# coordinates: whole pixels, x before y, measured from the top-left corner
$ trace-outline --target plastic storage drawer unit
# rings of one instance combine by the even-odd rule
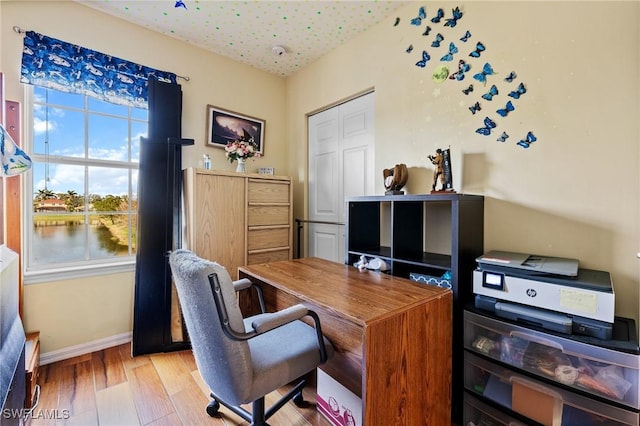
[[[543,425],[556,426],[597,426],[620,425],[638,425],[640,413],[629,409],[599,401],[572,391],[546,383],[497,364],[465,351],[464,364],[465,389],[492,401],[505,408]]]
[[[636,409],[640,409],[639,387],[640,354],[636,353],[629,353],[605,347],[608,341],[592,338],[583,338],[576,336],[561,337],[557,334],[538,331],[476,313],[466,309],[464,315],[464,345],[466,349],[560,384]],[[637,342],[635,346],[637,352]]]

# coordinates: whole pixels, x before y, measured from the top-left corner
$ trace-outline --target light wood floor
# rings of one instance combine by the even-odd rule
[[[210,417],[204,412],[209,400],[209,391],[199,375],[191,351],[183,351],[131,357],[129,343],[86,355],[40,367],[40,376],[38,382],[41,388],[40,400],[30,419],[25,423],[29,426],[60,425],[113,425],[122,426],[145,425],[161,426],[192,425],[248,425],[242,419],[222,406],[219,417]],[[314,385],[312,376],[303,393],[306,403],[305,407],[299,408],[290,402],[273,415],[268,422],[273,426],[317,425],[326,426],[331,424],[316,410]],[[267,407],[286,391],[286,387],[267,396]]]

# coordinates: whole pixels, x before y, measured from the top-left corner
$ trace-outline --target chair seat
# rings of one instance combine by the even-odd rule
[[[247,400],[240,403],[246,403],[285,385],[313,370],[309,365],[318,365],[320,361],[320,354],[318,348],[318,339],[315,329],[302,321],[297,320],[248,340],[254,371],[252,390]],[[246,331],[252,329],[251,324],[255,319],[270,314],[261,314],[244,319]],[[333,347],[325,337],[325,344],[329,357],[333,352]]]

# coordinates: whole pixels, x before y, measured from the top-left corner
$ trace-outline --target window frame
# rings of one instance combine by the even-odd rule
[[[31,264],[34,214],[33,210],[34,184],[33,172],[28,172],[22,180],[22,204],[23,208],[22,217],[22,257],[23,281],[25,285],[39,283],[131,272],[135,270],[137,251],[131,255],[76,261],[58,264],[36,265]],[[139,162],[129,160],[128,162],[88,158],[86,154],[84,158],[48,156],[51,161],[52,157],[57,164],[65,164],[90,168],[94,166],[117,168],[127,170],[129,174],[129,194],[138,196],[138,188],[132,187],[133,179],[132,173],[139,171]],[[25,151],[30,155],[34,162],[42,161],[43,154],[34,154],[33,114],[35,97],[33,85],[25,85],[24,90],[25,105],[23,109],[25,136]],[[127,122],[131,133],[131,122],[144,122],[129,114]],[[137,215],[139,211],[129,208],[125,214],[130,215]],[[89,170],[85,169],[85,187],[88,179]],[[101,112],[92,112],[99,115],[111,116]],[[83,111],[87,108],[85,94],[85,104]],[[129,159],[133,158],[129,151]]]

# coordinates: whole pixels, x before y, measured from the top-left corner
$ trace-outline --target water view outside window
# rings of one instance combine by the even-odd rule
[[[90,263],[108,263],[135,256],[137,221],[137,186],[140,138],[147,135],[147,110],[106,103],[83,95],[69,94],[33,86],[33,124],[32,157],[34,164],[31,178],[33,205],[27,216],[31,229],[27,246],[28,260],[27,269],[36,270]]]

